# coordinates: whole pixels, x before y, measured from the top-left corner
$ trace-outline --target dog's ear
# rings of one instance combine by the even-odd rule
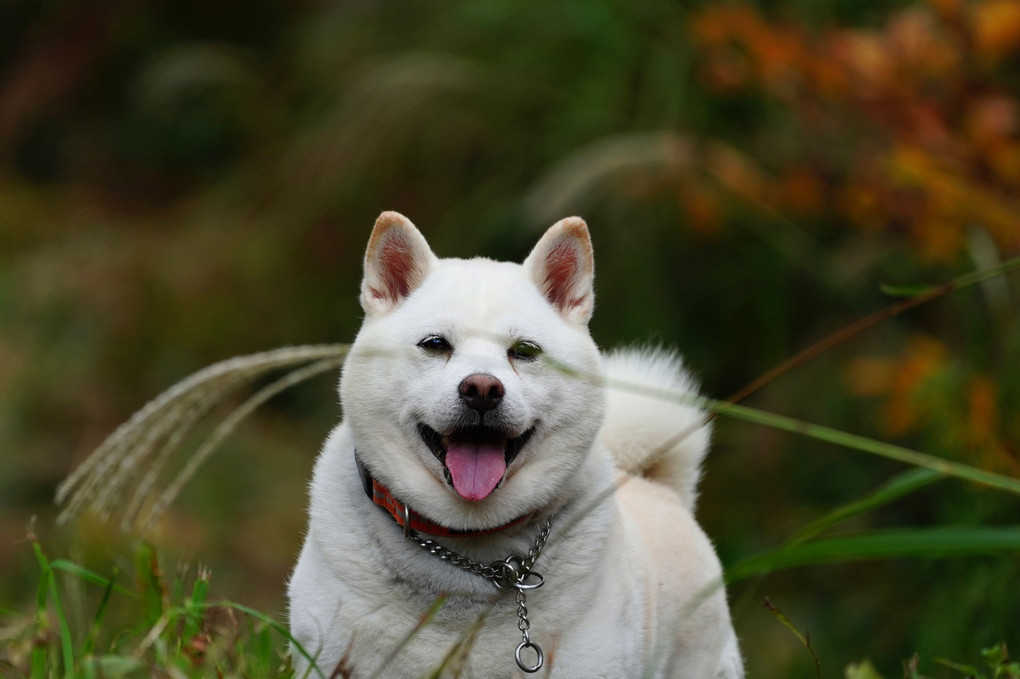
[[[369,316],[382,313],[396,306],[422,283],[437,259],[429,247],[424,237],[408,219],[399,213],[388,211],[382,213],[376,221],[367,248],[364,261],[364,278],[362,283],[361,300],[362,307]]]
[[[586,223],[580,217],[568,217],[558,222],[548,229],[524,262],[523,266],[535,284],[548,300],[568,321],[582,325],[588,323],[594,308],[594,291],[593,286],[594,266],[592,245]]]

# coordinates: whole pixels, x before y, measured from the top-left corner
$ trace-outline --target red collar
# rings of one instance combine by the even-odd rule
[[[526,520],[530,515],[521,516],[508,523],[492,528],[477,530],[461,530],[449,528],[434,522],[419,514],[400,501],[379,481],[373,478],[355,451],[355,459],[365,492],[373,502],[387,511],[404,530],[405,537],[409,536],[411,530],[439,537],[472,537],[493,534],[519,524]]]

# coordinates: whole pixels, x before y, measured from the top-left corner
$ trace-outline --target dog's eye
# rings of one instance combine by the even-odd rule
[[[533,342],[523,340],[519,340],[512,345],[508,350],[507,354],[509,358],[521,360],[532,360],[539,356],[542,352],[541,348]]]
[[[425,338],[416,345],[430,354],[441,354],[452,353],[453,347],[444,337],[432,335]]]

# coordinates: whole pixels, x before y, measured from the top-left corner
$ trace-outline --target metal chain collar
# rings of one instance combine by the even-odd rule
[[[416,531],[405,529],[405,536],[423,549],[440,559],[467,572],[472,573],[488,581],[501,591],[516,590],[515,600],[517,604],[518,628],[522,635],[522,640],[515,650],[515,660],[522,671],[529,673],[537,672],[543,665],[544,654],[540,646],[529,639],[530,622],[528,616],[526,591],[540,588],[544,583],[544,579],[540,573],[532,570],[550,534],[552,519],[551,515],[544,523],[526,558],[511,555],[502,561],[496,561],[486,565],[459,554],[429,539],[424,538]],[[529,665],[522,658],[522,651],[531,648],[537,656],[535,663]]]

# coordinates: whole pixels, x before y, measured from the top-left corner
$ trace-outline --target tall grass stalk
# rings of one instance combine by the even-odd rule
[[[118,491],[140,476],[123,518],[124,527],[150,528],[199,466],[245,416],[274,395],[302,381],[340,365],[348,349],[346,344],[288,347],[220,362],[194,374],[169,389],[142,408],[108,438],[57,488],[57,502],[65,505],[57,520],[64,524],[90,507],[102,516],[108,517],[123,496]],[[153,489],[159,472],[203,414],[239,388],[253,383],[269,373],[306,364],[259,391],[224,419],[204,445],[200,447],[147,513],[141,514],[142,505]]]

